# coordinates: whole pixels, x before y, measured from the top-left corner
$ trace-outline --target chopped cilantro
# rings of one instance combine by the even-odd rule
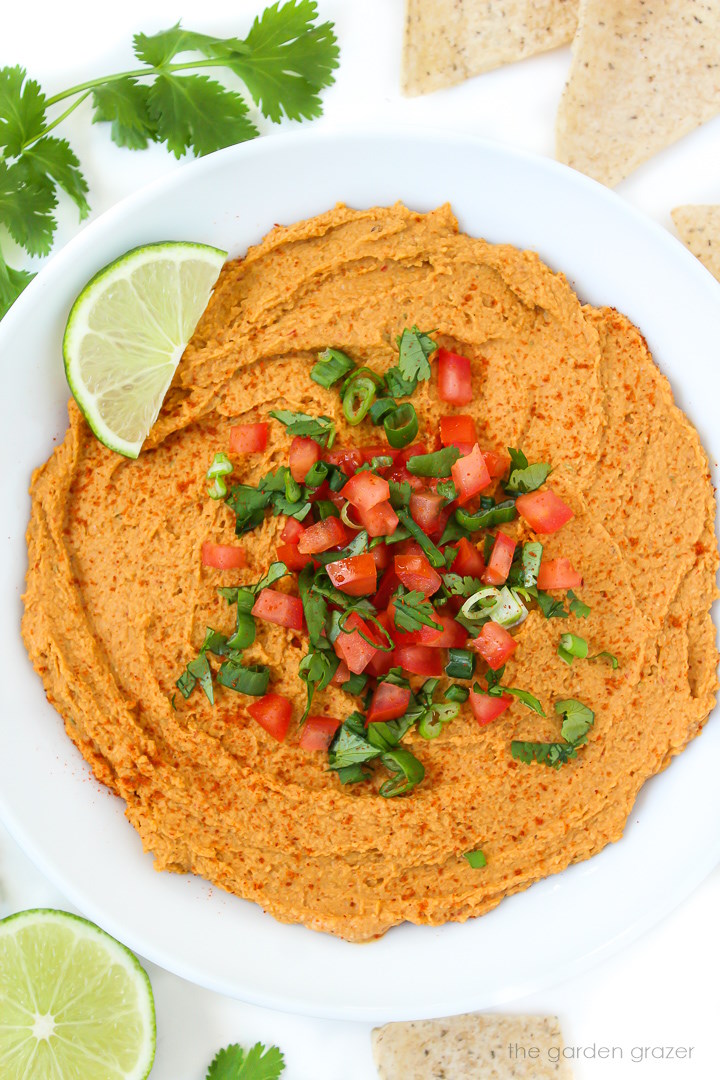
[[[405,631],[415,631],[420,629],[422,625],[433,627],[440,631],[442,630],[442,624],[437,621],[435,610],[429,600],[418,589],[406,593],[401,585],[394,601],[395,623],[398,629]]]
[[[278,1080],[285,1068],[284,1057],[281,1051],[275,1046],[266,1049],[265,1045],[259,1042],[246,1051],[237,1044],[232,1044],[218,1051],[208,1069],[205,1080]]]
[[[572,590],[569,590],[567,594],[569,602],[569,608],[570,612],[578,617],[585,618],[589,616],[591,610],[589,606],[579,599]]]
[[[324,415],[316,418],[301,412],[296,413],[286,410],[271,410],[269,415],[276,419],[286,427],[288,435],[295,436],[309,437],[323,446],[332,447],[335,436],[335,425],[331,418]]]

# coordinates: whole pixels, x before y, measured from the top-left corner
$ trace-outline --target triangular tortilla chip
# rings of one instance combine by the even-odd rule
[[[685,205],[672,210],[672,217],[681,239],[695,256],[701,261],[714,276],[720,280],[720,205]]]
[[[560,1080],[572,1080],[572,1072],[563,1056],[563,1041],[557,1017],[500,1015],[473,1013],[446,1019],[388,1024],[372,1032],[373,1053],[380,1080],[429,1080],[442,1076],[456,1080]]]
[[[403,57],[402,90],[406,95],[419,95],[459,83],[470,77],[567,43],[572,39],[576,27],[578,0],[479,0],[407,0]]]
[[[578,30],[573,45],[573,57],[569,77],[558,111],[556,131],[558,159],[612,187],[647,159],[720,112],[720,0],[652,0],[581,0]]]

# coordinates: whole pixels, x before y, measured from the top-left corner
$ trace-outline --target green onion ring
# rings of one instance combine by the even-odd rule
[[[413,405],[409,402],[405,402],[384,418],[383,424],[388,442],[394,449],[401,449],[412,443],[419,430],[419,424],[416,412]]]

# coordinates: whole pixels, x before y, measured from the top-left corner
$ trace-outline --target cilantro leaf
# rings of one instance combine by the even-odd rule
[[[0,319],[4,316],[20,294],[36,274],[22,270],[16,270],[6,264],[0,251]]]
[[[412,395],[417,387],[417,380],[404,378],[398,366],[394,366],[385,371],[385,379],[389,394],[394,398],[397,398]]]
[[[399,481],[389,480],[390,498],[391,505],[395,509],[409,507],[412,489],[408,481]]]
[[[513,758],[529,764],[534,761],[556,769],[568,761],[577,757],[577,752],[573,744],[556,742],[552,743],[545,743],[529,742],[513,740],[511,744],[511,753]]]
[[[443,584],[449,595],[453,595],[469,597],[474,593],[483,588],[483,583],[480,579],[469,576],[462,576],[453,572],[442,574]]]
[[[572,590],[569,590],[567,594],[570,612],[578,617],[585,618],[589,616],[591,610],[589,606],[579,599]]]
[[[505,486],[505,492],[523,494],[535,491],[543,484],[552,471],[550,464],[546,463],[536,463],[521,469],[516,468],[511,471],[510,476]]]
[[[205,1080],[278,1080],[285,1066],[283,1053],[276,1047],[267,1048],[261,1043],[257,1043],[246,1052],[239,1044],[231,1044],[218,1052],[209,1066]]]
[[[38,137],[43,132],[45,119],[46,100],[39,84],[35,81],[26,77],[26,70],[19,66],[0,68],[0,147],[5,147],[9,158],[18,156],[29,141]]]
[[[90,208],[85,196],[89,187],[79,168],[79,161],[66,140],[48,136],[44,136],[23,152],[19,164],[23,169],[28,183],[43,186],[45,176],[49,177],[70,196],[79,208],[81,221],[87,216]]]
[[[541,590],[536,590],[536,597],[543,616],[547,619],[556,617],[559,618],[568,618],[569,616],[563,605],[562,600],[556,600],[548,593]]]
[[[120,80],[110,81],[93,89],[94,112],[92,122],[109,122],[111,126],[110,137],[118,146],[136,150],[145,149],[150,141],[156,141],[158,137],[156,125],[150,114],[150,87],[131,77],[126,77]]]
[[[338,65],[339,51],[331,22],[312,25],[317,16],[317,6],[314,0],[290,0],[280,8],[279,2],[270,6],[255,20],[245,40],[231,39],[225,43],[222,53],[225,64],[243,80],[254,100],[265,116],[277,123],[283,115],[296,120],[318,116],[322,112],[318,91],[334,82],[332,72]]]
[[[276,419],[286,427],[287,434],[293,436],[302,436],[311,438],[322,446],[331,447],[334,441],[335,433],[335,426],[333,421],[327,416],[314,417],[301,412],[294,413],[288,410],[271,410],[269,415]]]
[[[594,712],[587,706],[575,699],[565,699],[556,702],[554,707],[556,712],[564,717],[561,731],[563,738],[574,745],[578,745],[585,740],[588,732],[594,721]]]
[[[398,366],[400,374],[406,381],[423,381],[430,379],[431,371],[429,356],[437,349],[437,345],[429,335],[418,330],[417,326],[413,325],[412,329],[405,328],[397,339],[399,354]]]
[[[508,447],[508,452],[510,456],[512,468],[519,470],[522,470],[528,467],[529,463],[525,454],[519,449]]]
[[[157,140],[166,142],[168,149],[179,159],[190,148],[199,157],[219,149],[254,138],[258,135],[258,130],[249,118],[247,105],[241,96],[203,75],[188,75],[160,74],[149,91],[148,107],[157,131]]]
[[[19,160],[8,167],[4,161],[0,159],[0,221],[5,225],[13,239],[31,254],[42,255],[49,253],[56,224],[52,212],[57,204],[53,183],[48,180],[29,182],[25,170]]]
[[[135,54],[140,60],[156,68],[162,67],[179,54],[192,51],[211,56],[218,47],[222,46],[222,40],[203,34],[183,29],[179,21],[174,26],[153,35],[141,33],[135,34],[133,38],[133,46]]]
[[[431,603],[425,597],[423,593],[417,590],[398,594],[394,600],[395,624],[400,630],[409,631],[415,631],[420,629],[423,624],[442,631],[442,624],[437,620],[435,611]]]

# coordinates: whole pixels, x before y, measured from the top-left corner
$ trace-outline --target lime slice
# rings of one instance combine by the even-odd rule
[[[149,1075],[155,1052],[155,1013],[149,978],[132,953],[94,924],[63,911],[39,909],[18,913],[0,922],[0,1074],[4,1080],[142,1080]]]
[[[67,380],[77,403],[95,434],[108,448],[135,459],[160,409],[184,350],[208,302],[227,253],[213,247],[185,242],[165,242],[135,248],[105,267],[85,286],[71,309],[62,344]]]

